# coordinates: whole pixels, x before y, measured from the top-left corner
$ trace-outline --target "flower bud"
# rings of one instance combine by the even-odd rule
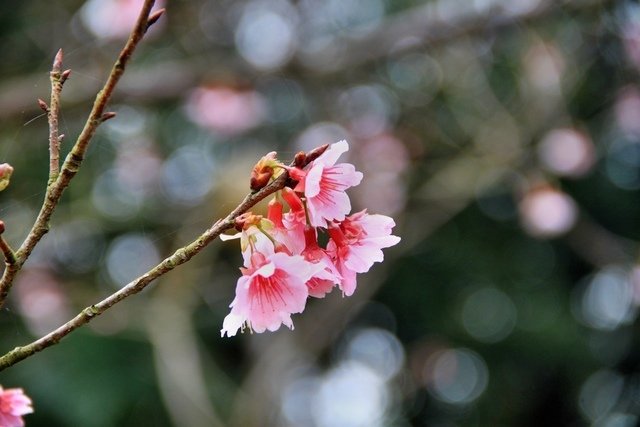
[[[57,72],[58,74],[61,70],[62,65],[63,61],[63,50],[59,49],[56,54],[53,63],[52,68],[52,72]]]
[[[246,230],[252,226],[256,226],[260,225],[263,218],[263,216],[254,214],[251,212],[247,212],[238,216],[235,220],[235,226],[236,230],[241,231]]]
[[[302,150],[295,155],[294,160],[294,166],[299,168],[303,168],[307,165],[306,159],[306,155]]]
[[[2,163],[4,164],[0,164],[0,191],[4,190],[9,184],[11,176],[14,170],[12,166],[7,163]]]
[[[270,152],[259,160],[254,167],[251,174],[250,185],[251,190],[255,192],[261,189],[267,185],[272,177],[277,177],[281,172],[278,168],[283,165],[276,159],[276,152]]]
[[[316,148],[306,153],[306,157],[305,161],[307,165],[319,157],[329,148],[329,144],[325,144]]]

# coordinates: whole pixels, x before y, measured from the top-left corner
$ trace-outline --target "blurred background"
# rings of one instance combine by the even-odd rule
[[[233,296],[241,258],[236,242],[217,242],[141,294],[122,303],[54,347],[0,373],[2,387],[22,387],[34,400],[35,413],[26,417],[28,426],[299,426],[322,427],[391,426],[636,426],[640,415],[640,334],[635,323],[640,303],[640,79],[640,6],[634,1],[578,0],[252,0],[158,0],[168,11],[138,49],[109,107],[119,115],[100,128],[81,170],[54,215],[51,229],[23,270],[0,317],[1,352],[32,341],[135,278],[230,211],[247,192],[250,167],[265,153],[276,149],[284,160],[299,151],[346,138],[352,146],[347,159],[366,175],[362,185],[349,191],[355,207],[394,217],[402,243],[385,252],[386,261],[360,277],[355,296],[344,299],[337,290],[323,300],[310,300],[304,314],[294,316],[295,329],[221,339],[219,331]],[[92,103],[131,27],[140,0],[53,0],[0,3],[0,160],[16,167],[10,187],[0,195],[0,217],[6,224],[5,238],[16,248],[23,241],[42,201],[48,171],[47,122],[35,100],[49,97],[48,70],[59,47],[72,74],[63,91],[61,124],[65,154],[79,133]]]

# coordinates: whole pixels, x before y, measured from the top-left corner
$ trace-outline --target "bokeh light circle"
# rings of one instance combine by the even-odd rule
[[[432,395],[442,402],[455,405],[464,405],[472,403],[485,391],[489,380],[489,372],[485,362],[479,355],[468,349],[461,348],[445,350],[436,354],[434,363],[428,365],[431,371],[425,374],[429,377],[428,388]]]

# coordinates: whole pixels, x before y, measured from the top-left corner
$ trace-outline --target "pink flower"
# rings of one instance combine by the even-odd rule
[[[32,403],[29,397],[24,394],[22,389],[18,388],[4,390],[0,386],[0,426],[5,427],[23,427],[25,424],[22,418],[22,416],[33,412]]]
[[[80,13],[81,19],[88,29],[97,37],[105,39],[116,39],[127,38],[136,21],[144,0],[113,0],[109,1],[99,0],[88,0],[82,8]],[[156,1],[152,13],[164,6],[165,1]],[[152,26],[152,31],[159,26],[164,26],[165,19]]]
[[[307,226],[304,231],[306,246],[302,254],[305,260],[324,267],[306,282],[310,297],[322,298],[333,289],[334,285],[341,282],[342,278],[329,255],[318,245],[316,231],[313,227]]]
[[[318,227],[327,227],[327,221],[337,220],[342,221],[351,209],[351,204],[345,190],[360,183],[364,174],[356,171],[354,165],[347,163],[335,164],[339,156],[349,149],[348,143],[344,140],[333,144],[319,157],[313,162],[308,170],[301,170],[293,167],[290,171],[293,178],[299,181],[295,191],[304,192],[311,225]]]
[[[327,251],[333,259],[338,270],[342,276],[342,280],[339,285],[344,294],[348,296],[352,295],[356,287],[356,273],[363,273],[368,271],[375,262],[382,262],[384,257],[381,249],[396,245],[400,241],[399,237],[390,234],[395,223],[392,218],[382,215],[370,215],[364,210],[348,217],[341,223],[332,225],[328,230],[331,238],[327,246]]]
[[[241,247],[241,251],[244,261],[244,266],[249,266],[252,252],[256,245],[260,247],[265,245],[273,247],[271,243],[257,226],[253,225],[233,235],[227,235],[223,234],[218,237],[223,241],[227,241],[235,239],[240,239]],[[261,219],[260,221],[262,229],[270,230],[274,227],[269,220]]]
[[[283,215],[283,205],[275,198],[269,203],[268,214],[268,219],[273,222],[274,226],[271,232],[275,240],[283,244],[288,250],[291,255],[300,255],[305,247],[304,230],[306,223],[304,207],[301,201],[294,191],[288,188],[284,188],[281,192],[282,196],[290,207],[290,211]]]
[[[306,261],[300,256],[291,256],[281,252],[276,254],[265,245],[264,252],[256,251],[252,253],[249,267],[240,269],[244,275],[238,279],[236,290],[236,296],[230,306],[231,311],[224,320],[221,335],[234,336],[238,329],[243,329],[245,325],[257,332],[263,332],[267,329],[274,332],[283,324],[293,329],[291,313],[299,313],[304,310],[309,292],[305,284],[313,275],[319,271],[320,267]]]
[[[262,96],[253,90],[216,85],[218,86],[206,86],[195,89],[188,98],[186,105],[187,114],[192,121],[205,128],[228,135],[235,135],[249,130],[261,124],[266,115],[266,108],[265,101]]]

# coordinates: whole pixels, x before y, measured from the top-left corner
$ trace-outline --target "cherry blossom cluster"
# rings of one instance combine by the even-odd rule
[[[3,389],[0,385],[0,426],[5,427],[24,427],[25,424],[22,416],[33,412],[32,403],[29,397],[25,395],[22,389],[18,388],[8,389]]]
[[[401,238],[390,234],[395,224],[392,218],[382,215],[369,214],[365,210],[351,214],[351,203],[345,191],[361,182],[363,175],[350,163],[337,163],[339,157],[349,149],[348,143],[344,140],[331,145],[309,164],[297,157],[293,166],[286,166],[277,160],[275,151],[262,158],[254,168],[251,181],[252,189],[257,190],[287,171],[293,184],[276,193],[269,204],[266,218],[249,212],[237,217],[236,226],[240,233],[223,239],[240,238],[244,265],[241,269],[242,275],[237,282],[235,298],[230,305],[231,310],[224,320],[221,335],[234,336],[238,331],[247,328],[256,332],[275,331],[283,324],[293,329],[291,314],[303,312],[309,297],[322,298],[337,286],[346,297],[355,292],[357,274],[367,272],[375,262],[383,261],[383,249],[397,244]],[[319,243],[318,235],[324,236],[319,240],[327,242],[325,246]]]

